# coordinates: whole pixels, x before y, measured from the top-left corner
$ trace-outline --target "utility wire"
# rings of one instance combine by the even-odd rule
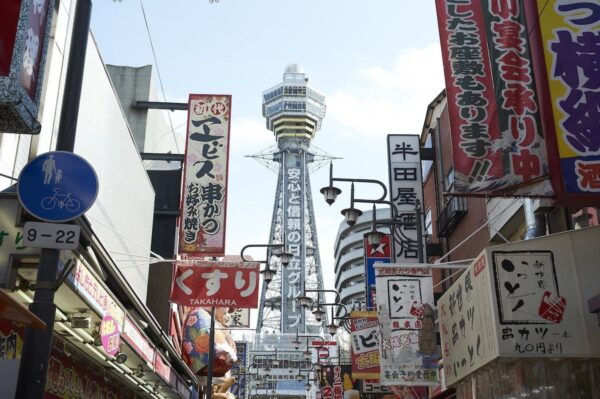
[[[147,33],[149,40],[156,68],[160,86],[164,101],[167,102],[163,83],[161,75],[151,34],[148,22],[142,0],[140,0],[140,4],[145,24]],[[177,153],[181,153],[176,138],[172,120],[169,112],[167,112],[168,119],[171,127],[171,131],[173,136]]]

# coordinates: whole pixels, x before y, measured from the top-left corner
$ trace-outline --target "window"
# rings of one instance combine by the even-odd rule
[[[454,178],[455,176],[453,167],[451,167],[446,176],[445,183],[445,187],[446,191],[450,192],[453,190]]]
[[[431,208],[428,208],[425,214],[425,226],[426,232],[428,236],[432,236],[433,233],[432,228],[432,213]]]
[[[423,180],[425,180],[433,164],[433,161],[429,160],[423,160],[422,163],[422,176]],[[433,148],[432,145],[432,135],[430,131],[427,135],[425,143],[423,147],[423,148],[427,148],[429,149]]]

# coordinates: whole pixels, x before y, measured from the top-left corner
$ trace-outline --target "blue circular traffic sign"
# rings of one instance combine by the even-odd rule
[[[88,210],[95,201],[98,191],[98,178],[92,166],[83,158],[70,152],[56,151],[40,155],[28,163],[20,173],[17,184],[17,192],[19,200],[24,208],[35,217],[48,222],[64,222],[77,218]]]

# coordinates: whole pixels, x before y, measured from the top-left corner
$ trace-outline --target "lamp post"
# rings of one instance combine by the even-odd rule
[[[366,234],[367,240],[371,245],[379,243],[383,234],[377,231],[376,226],[383,225],[396,227],[400,226],[405,227],[414,227],[417,231],[417,256],[420,264],[424,261],[423,239],[422,224],[421,220],[422,214],[420,202],[417,198],[415,202],[415,221],[410,221],[398,220],[398,213],[395,204],[385,199],[387,195],[387,189],[384,183],[377,180],[367,179],[337,178],[333,177],[333,165],[331,162],[330,167],[330,173],[329,186],[323,187],[320,191],[324,196],[326,202],[331,205],[342,191],[338,188],[332,185],[334,181],[351,182],[351,190],[350,207],[345,209],[341,212],[344,216],[346,221],[349,226],[353,226],[363,212],[353,207],[355,203],[366,203],[373,204],[373,214],[372,231]],[[354,197],[354,183],[369,183],[379,185],[383,190],[383,195],[377,199],[360,199]],[[391,219],[376,221],[376,204],[382,204],[390,206]]]
[[[265,269],[260,271],[263,276],[265,283],[269,284],[272,280],[276,273],[276,270],[271,269],[269,263],[270,258],[269,254],[279,257],[281,262],[284,267],[288,265],[293,255],[286,249],[285,243],[281,244],[250,244],[243,247],[240,254],[241,259],[246,262],[256,262],[265,264]],[[256,261],[252,260],[249,260],[244,257],[244,252],[249,248],[267,248],[267,256],[265,260]],[[272,249],[279,249],[279,251],[275,251]]]

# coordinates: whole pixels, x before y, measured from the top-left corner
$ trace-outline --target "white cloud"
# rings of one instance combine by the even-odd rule
[[[252,153],[264,148],[274,143],[273,133],[266,129],[264,119],[256,117],[241,117],[232,119],[231,134],[231,151],[236,152]]]
[[[376,65],[355,72],[356,81],[332,94],[328,98],[328,118],[335,120],[352,134],[357,134],[368,137],[379,137],[391,133],[420,133],[427,106],[444,87],[441,53],[438,42],[423,48],[416,48],[407,50],[398,56],[393,66],[389,68]]]

